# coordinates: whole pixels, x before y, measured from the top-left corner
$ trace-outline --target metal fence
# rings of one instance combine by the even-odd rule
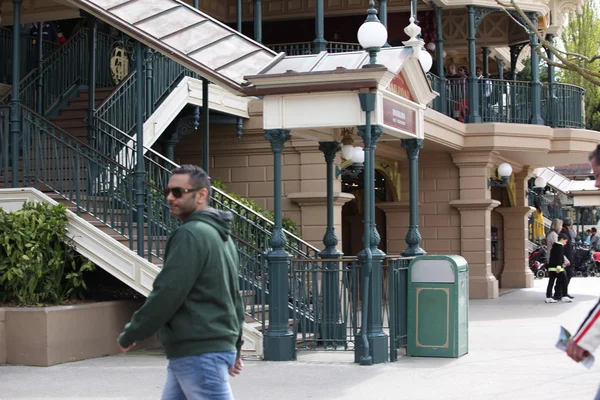
[[[290,321],[296,340],[296,350],[331,351],[354,351],[355,341],[361,327],[362,303],[361,285],[362,273],[360,261],[355,257],[343,257],[342,259],[292,260],[289,276],[290,292]],[[407,345],[407,297],[408,265],[412,258],[386,257],[382,266],[383,279],[380,292],[381,298],[381,311],[384,332],[389,335],[390,345],[390,361],[397,360],[397,350]]]

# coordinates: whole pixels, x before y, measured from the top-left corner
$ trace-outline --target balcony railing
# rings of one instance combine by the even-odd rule
[[[276,52],[283,52],[290,56],[303,55],[312,54],[312,42],[300,42],[296,43],[289,43],[271,44],[266,46]],[[326,46],[326,51],[329,53],[337,53],[363,50],[359,43],[328,42]]]
[[[531,96],[532,82],[492,79],[479,79],[477,82],[479,94],[479,110],[483,122],[495,122],[529,124],[532,115]],[[545,125],[558,128],[585,128],[585,90],[577,86],[559,83],[542,84],[541,95],[541,116],[544,121]],[[468,79],[448,79],[443,89],[441,85],[441,80],[433,74],[429,74],[429,79],[433,89],[439,93],[445,92],[445,114],[461,122],[465,122],[468,115],[473,109],[468,100]],[[430,107],[439,112],[443,110],[441,97],[431,102]]]

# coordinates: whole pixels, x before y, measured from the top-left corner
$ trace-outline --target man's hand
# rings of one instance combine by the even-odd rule
[[[117,340],[118,345],[120,350],[122,353],[126,353],[130,350],[136,345],[135,343],[126,348],[122,347]]]
[[[566,351],[568,356],[574,360],[574,361],[579,362],[581,361],[588,356],[589,356],[589,352],[578,345],[571,339],[568,343],[567,346]]]
[[[234,377],[236,376],[234,375],[239,375],[243,369],[244,365],[242,360],[241,358],[237,358],[235,362],[233,367],[229,370],[229,374]]]

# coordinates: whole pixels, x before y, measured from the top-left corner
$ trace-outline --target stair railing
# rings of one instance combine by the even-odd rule
[[[131,136],[136,126],[135,113],[127,111],[136,109],[138,76],[137,71],[132,71],[98,107],[96,111],[96,117],[126,133]],[[199,77],[197,74],[180,64],[157,52],[153,52],[151,60],[155,72],[152,80],[151,109],[146,109],[148,105],[144,102],[145,115],[143,121],[147,120],[185,76]],[[142,82],[146,86],[146,76],[142,75]]]
[[[19,82],[21,104],[31,109],[36,109],[38,99],[37,94],[39,77],[43,77],[43,108],[45,113],[59,105],[71,89],[75,89],[79,86],[88,84],[89,34],[88,29],[80,29],[68,41],[43,60],[41,75],[37,68],[33,70]],[[113,85],[110,75],[110,54],[115,40],[106,34],[97,33],[97,87],[108,87]],[[0,99],[0,105],[8,104],[10,93],[8,93]]]

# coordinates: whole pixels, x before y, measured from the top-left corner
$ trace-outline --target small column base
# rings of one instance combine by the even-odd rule
[[[501,276],[502,284],[502,288],[530,288],[534,286],[534,276],[529,268],[525,269],[524,267],[523,271],[504,271]]]
[[[264,349],[264,361],[290,361],[295,360],[295,343],[293,333],[289,332],[283,335],[271,335],[267,332],[263,339]]]
[[[369,353],[371,357],[371,364],[375,364],[384,363],[388,361],[389,354],[388,349],[388,336],[385,334],[379,334],[373,335],[367,334],[367,338],[369,343],[370,349]],[[363,365],[371,365],[360,362],[363,355],[363,340],[361,335],[357,334],[355,337],[355,348],[354,352],[355,356],[355,363],[360,363]]]
[[[469,283],[469,297],[472,299],[491,299],[499,297],[499,287],[497,279],[493,275],[489,275],[486,277],[470,276]]]

